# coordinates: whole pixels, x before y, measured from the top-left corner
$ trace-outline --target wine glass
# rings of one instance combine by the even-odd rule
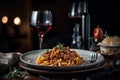
[[[39,48],[42,49],[42,46],[44,35],[51,30],[52,24],[52,15],[51,11],[47,10],[43,11],[32,11],[30,15],[30,26],[35,33],[37,33],[37,34],[39,38]]]
[[[82,6],[81,8],[82,4],[81,2],[72,2],[69,7],[69,13],[68,14],[70,18],[81,18]]]

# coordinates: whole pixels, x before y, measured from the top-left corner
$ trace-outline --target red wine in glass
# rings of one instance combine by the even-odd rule
[[[51,30],[52,26],[52,15],[51,11],[47,10],[46,10],[42,12],[38,11],[32,11],[31,13],[30,20],[30,24],[31,30],[37,34],[38,34],[40,45],[40,49],[42,49],[42,46],[44,35]]]
[[[34,26],[30,25],[32,31],[38,34],[38,32],[44,33],[44,34],[48,32],[52,29],[52,25],[48,25],[44,24],[41,23],[40,25],[36,27],[37,26]]]

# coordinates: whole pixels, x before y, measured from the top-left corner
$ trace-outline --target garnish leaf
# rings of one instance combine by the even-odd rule
[[[65,48],[63,43],[62,45],[59,41],[58,44],[54,47],[64,50]]]

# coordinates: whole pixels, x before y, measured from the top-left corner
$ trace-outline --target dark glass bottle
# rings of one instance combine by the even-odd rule
[[[81,15],[82,23],[81,22],[82,26],[82,38],[81,36],[82,42],[82,49],[88,50],[90,47],[90,14],[88,12],[88,5],[87,1],[83,1],[83,5],[81,6],[83,6]]]

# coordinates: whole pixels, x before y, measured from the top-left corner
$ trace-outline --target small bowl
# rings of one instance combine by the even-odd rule
[[[100,51],[102,54],[109,55],[113,55],[120,54],[120,46],[104,46],[100,45]]]

